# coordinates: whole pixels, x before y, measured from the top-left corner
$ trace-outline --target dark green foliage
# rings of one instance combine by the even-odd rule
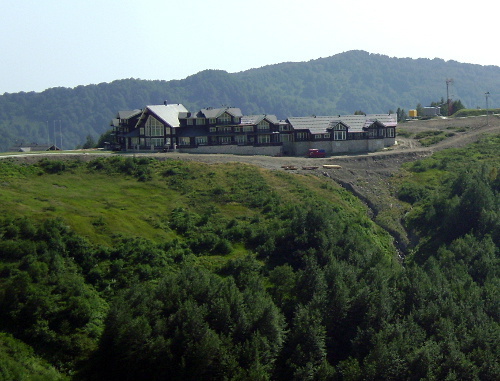
[[[35,356],[32,348],[8,335],[4,333],[0,333],[0,381],[25,380],[50,381],[67,380],[68,378],[61,374],[45,361]]]
[[[87,149],[94,148],[96,147],[96,143],[91,134],[87,135],[86,140],[83,144],[82,147],[83,149]]]
[[[169,162],[159,163],[145,159],[116,157],[93,160],[87,164],[67,162],[57,176],[65,176],[75,168],[104,176],[130,176],[138,179],[139,169],[151,175],[152,182],[134,186],[154,187],[161,183],[176,201],[168,211],[159,205],[158,225],[170,235],[155,243],[144,238],[113,235],[109,246],[102,247],[75,233],[63,219],[4,218],[0,220],[0,375],[7,379],[29,377],[36,367],[40,380],[60,377],[44,360],[75,379],[90,380],[221,380],[443,380],[448,379],[495,380],[500,378],[498,355],[500,351],[500,290],[498,138],[491,138],[462,151],[435,154],[433,158],[408,166],[410,177],[398,194],[414,208],[405,218],[420,239],[410,255],[398,262],[387,234],[372,223],[354,199],[343,192],[336,203],[328,202],[284,173],[271,178],[293,184],[294,200],[288,200],[267,181],[262,172],[249,166],[226,166],[223,171],[200,171],[194,163]],[[33,169],[4,166],[7,176],[34,176],[41,170],[58,166],[49,161]],[[106,225],[103,218],[95,217],[88,222],[98,229]],[[317,187],[323,191],[336,192],[336,188]],[[433,179],[420,186],[418,179]],[[181,193],[190,201],[181,203]],[[193,186],[203,180],[203,188]]]
[[[141,181],[148,181],[152,179],[152,174],[153,172],[149,165],[153,159],[147,158],[125,157],[114,157],[112,158],[98,158],[88,162],[87,167],[91,170],[102,171],[108,174],[124,174],[132,176]]]
[[[39,162],[38,161],[38,166],[42,168],[46,173],[52,174],[56,174],[62,172],[66,169],[66,165],[65,161],[57,160],[44,159]]]
[[[205,271],[183,268],[180,273],[163,278],[157,286],[141,286],[122,293],[112,305],[100,351],[96,356],[94,365],[86,372],[91,379],[105,378],[110,380],[163,379],[167,377],[172,380],[238,378],[253,373],[258,369],[265,374],[271,369],[284,340],[284,321],[277,308],[263,291],[246,292],[238,290],[231,278],[222,279]]]

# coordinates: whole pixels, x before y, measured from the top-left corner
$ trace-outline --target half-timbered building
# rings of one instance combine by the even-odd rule
[[[244,115],[239,108],[230,107],[212,108],[205,108],[195,112],[190,112],[181,104],[165,104],[161,105],[147,106],[143,110],[121,111],[112,122],[116,144],[123,150],[157,150],[166,151],[175,149],[181,152],[206,153],[262,154],[267,155],[305,155],[310,148],[324,149],[327,154],[347,152],[372,152],[395,144],[396,115],[388,114],[291,117],[285,120],[280,120],[274,115],[263,114],[255,115]]]

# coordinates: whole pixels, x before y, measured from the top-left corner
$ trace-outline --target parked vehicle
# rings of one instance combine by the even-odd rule
[[[325,150],[321,149],[309,149],[308,152],[307,157],[314,158],[324,158],[326,155]]]

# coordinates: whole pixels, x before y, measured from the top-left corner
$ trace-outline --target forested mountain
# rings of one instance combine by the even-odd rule
[[[239,163],[212,164],[175,160],[156,161],[150,158],[117,156],[64,161],[44,159],[30,166],[6,159],[0,161],[2,196],[0,226],[0,380],[26,379],[127,380],[496,380],[500,379],[500,298],[500,177],[498,172],[500,137],[496,134],[464,149],[444,150],[424,160],[408,163],[400,174],[388,179],[409,211],[401,218],[415,239],[412,251],[405,259],[398,257],[392,238],[369,218],[363,203],[327,177],[265,170]]]
[[[368,113],[382,113],[390,110],[415,108],[419,103],[425,106],[446,97],[446,79],[454,78],[454,85],[450,87],[450,94],[469,108],[484,107],[484,93],[500,86],[500,67],[474,65],[436,59],[393,58],[361,51],[351,51],[302,63],[282,63],[236,73],[214,70],[206,70],[181,80],[167,81],[149,81],[137,79],[125,79],[107,83],[70,88],[52,88],[40,93],[6,93],[0,96],[0,150],[5,150],[16,142],[37,143],[55,142],[60,146],[62,128],[63,148],[72,148],[85,142],[86,136],[90,134],[95,139],[109,128],[109,123],[118,110],[141,108],[149,104],[161,104],[165,99],[172,103],[183,103],[190,111],[209,106],[217,107],[223,104],[240,107],[245,114],[261,113],[274,114],[281,118],[291,116],[351,114],[358,109]]]

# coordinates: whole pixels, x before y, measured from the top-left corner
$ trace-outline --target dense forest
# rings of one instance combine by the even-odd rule
[[[410,211],[401,217],[414,238],[411,251],[402,258],[395,250],[392,237],[369,218],[364,204],[326,177],[264,170],[245,164],[212,164],[120,156],[79,161],[42,160],[30,166],[6,159],[0,161],[0,181],[3,199],[0,228],[0,380],[24,379],[51,380],[141,380],[500,380],[500,189],[499,162],[500,136],[492,136],[466,148],[442,151],[426,159],[410,163],[392,180],[400,200],[408,204]]]
[[[485,107],[484,93],[500,86],[500,68],[495,66],[484,66],[433,59],[396,58],[359,51],[350,51],[325,58],[297,63],[285,63],[234,73],[217,70],[206,70],[181,80],[165,81],[149,81],[137,79],[123,79],[108,83],[67,88],[52,88],[39,93],[31,92],[0,95],[0,151],[4,151],[17,143],[53,143],[66,149],[72,149],[85,143],[89,135],[95,140],[109,128],[109,123],[119,110],[133,110],[152,104],[161,104],[166,100],[171,103],[182,103],[193,112],[204,107],[216,107],[227,105],[241,108],[245,114],[274,114],[282,119],[293,116],[351,114],[358,110],[368,113],[384,113],[401,109],[407,110],[415,108],[419,105],[430,106],[432,102],[447,97],[446,80],[453,77],[454,83],[450,88],[450,97],[461,102],[467,108]],[[489,106],[498,107],[492,93]]]

